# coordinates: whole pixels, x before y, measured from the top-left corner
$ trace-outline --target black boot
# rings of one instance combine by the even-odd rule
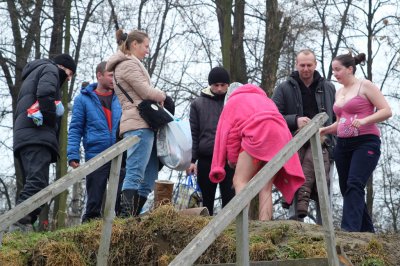
[[[147,200],[147,197],[144,197],[137,194],[134,199],[134,205],[135,207],[133,215],[135,216],[139,216],[144,205]]]
[[[121,195],[120,208],[121,209],[120,213],[120,217],[125,218],[133,216],[134,213],[133,213],[135,205],[136,198],[138,197],[138,191],[136,190],[129,189],[127,190],[122,191]]]

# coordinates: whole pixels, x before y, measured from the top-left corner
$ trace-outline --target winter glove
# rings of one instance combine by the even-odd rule
[[[46,124],[49,126],[55,126],[56,124],[56,117],[54,117],[54,113],[46,112],[44,112],[44,115],[41,113],[38,101],[36,101],[31,107],[27,109],[27,116],[32,119],[36,126],[40,126],[43,125],[43,120],[45,120]],[[64,108],[61,102],[62,101],[55,101],[56,109],[56,114],[57,118],[62,116],[64,112]],[[42,117],[45,116],[45,119]]]
[[[64,108],[62,102],[60,101],[55,101],[56,107],[56,113],[57,117],[61,117],[62,116],[64,112]]]

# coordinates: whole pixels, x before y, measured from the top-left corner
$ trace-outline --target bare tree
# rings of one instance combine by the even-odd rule
[[[248,77],[247,79],[246,59],[244,51],[244,29],[245,31],[244,23],[245,17],[244,13],[245,5],[245,0],[236,0],[235,2],[233,16],[233,27],[231,23],[233,3],[232,1],[215,0],[216,8],[216,13],[218,21],[221,46],[221,50],[223,65],[230,73],[232,81],[235,81],[243,83],[247,83]]]
[[[276,74],[278,70],[278,64],[283,43],[288,33],[291,21],[290,17],[283,16],[283,12],[278,9],[278,0],[266,0],[266,6],[267,14],[265,32],[265,42],[263,62],[262,75],[261,87],[265,90],[268,96],[271,96],[277,80]]]

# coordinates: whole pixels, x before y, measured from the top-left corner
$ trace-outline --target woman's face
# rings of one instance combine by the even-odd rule
[[[342,84],[350,77],[353,75],[353,69],[350,65],[350,67],[346,67],[342,65],[340,61],[334,60],[332,63],[332,68],[333,74],[337,81]]]
[[[134,56],[136,56],[139,60],[143,60],[149,52],[149,44],[150,40],[147,38],[146,37],[142,43],[136,42],[138,41],[133,41],[131,45],[132,52]]]

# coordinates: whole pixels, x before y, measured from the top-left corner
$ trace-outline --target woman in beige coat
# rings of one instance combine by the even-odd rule
[[[134,30],[128,34],[119,29],[116,33],[117,42],[119,46],[118,52],[110,57],[107,64],[107,71],[114,71],[114,87],[122,108],[122,115],[120,123],[120,135],[125,138],[129,136],[138,136],[140,141],[127,150],[126,167],[126,174],[122,188],[121,209],[121,216],[136,216],[140,214],[141,210],[147,199],[148,195],[152,190],[158,175],[158,160],[156,150],[154,143],[155,133],[143,119],[140,115],[137,107],[141,101],[146,99],[153,100],[162,104],[166,97],[165,93],[153,86],[148,73],[141,61],[149,52],[149,44],[150,40],[148,36],[145,32]],[[116,80],[132,99],[133,103],[128,99],[116,84]]]

